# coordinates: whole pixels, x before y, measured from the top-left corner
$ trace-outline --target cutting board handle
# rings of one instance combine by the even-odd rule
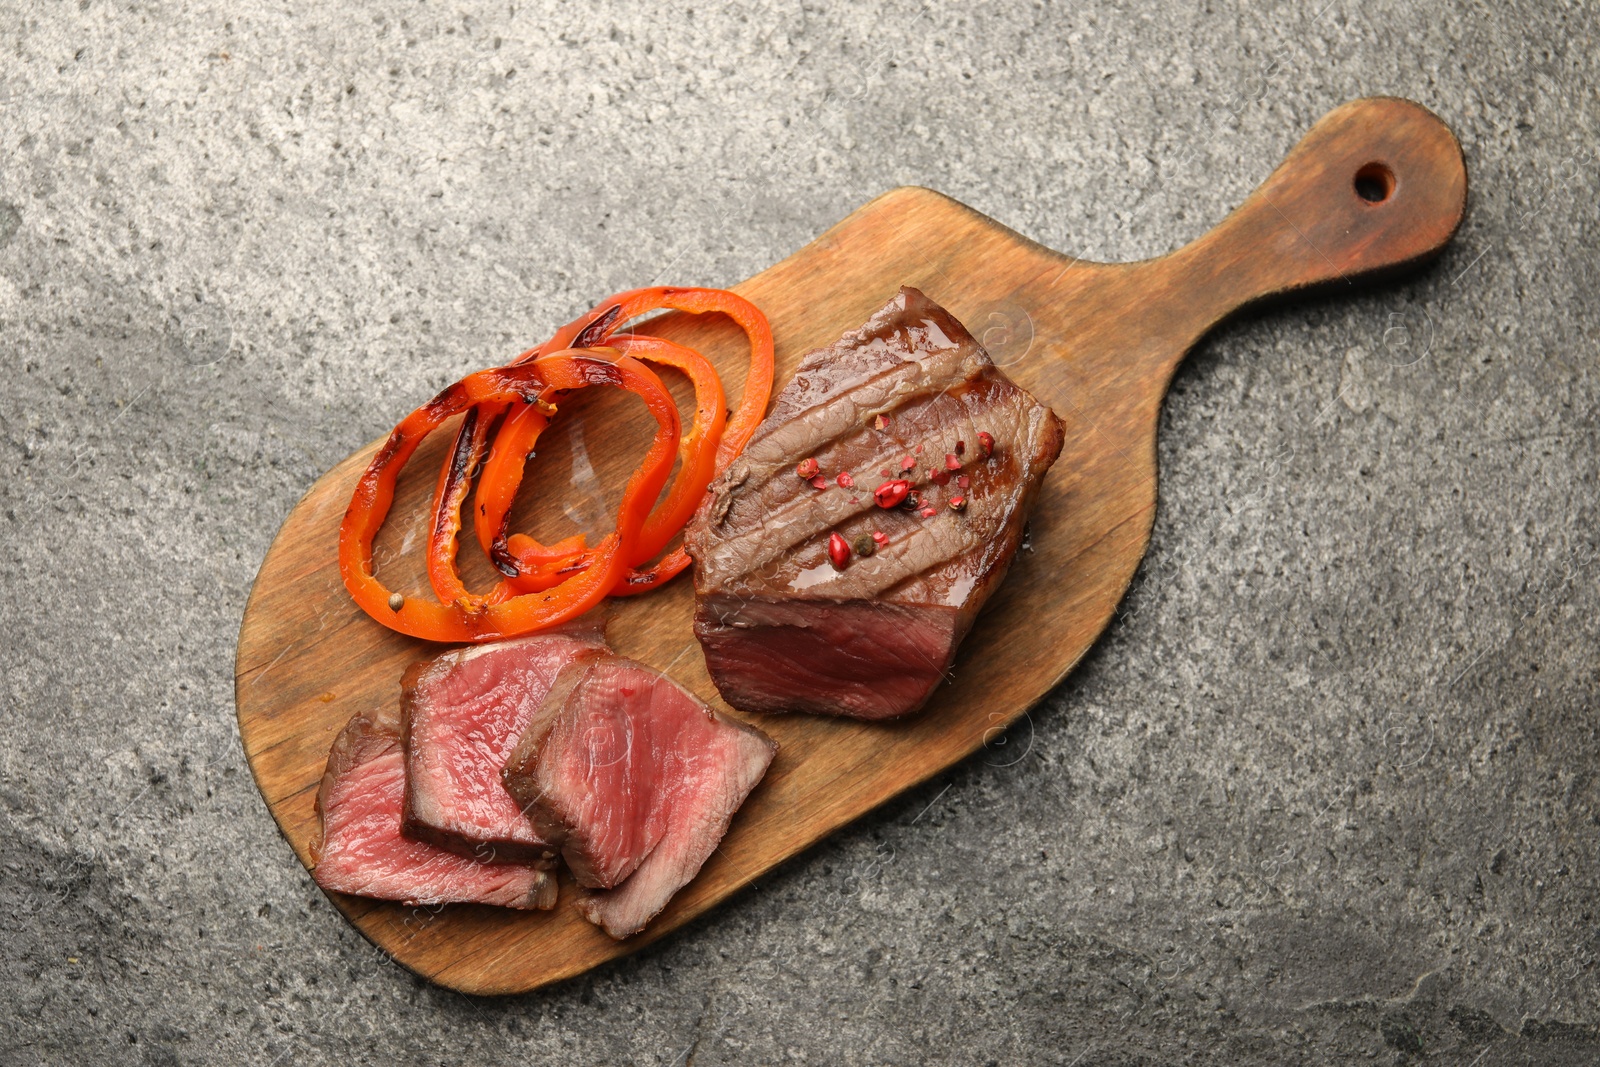
[[[1270,177],[1231,215],[1197,241],[1156,262],[1171,292],[1202,294],[1200,332],[1235,309],[1261,299],[1318,285],[1348,285],[1374,274],[1413,265],[1439,254],[1459,226],[1465,206],[1467,177],[1460,145],[1450,129],[1428,109],[1408,100],[1380,97],[1355,100],[1328,113],[1307,133]]]

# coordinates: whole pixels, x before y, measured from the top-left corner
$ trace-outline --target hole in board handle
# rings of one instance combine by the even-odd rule
[[[1394,193],[1395,181],[1392,171],[1384,164],[1377,162],[1372,162],[1363,166],[1356,172],[1353,182],[1354,189],[1360,199],[1370,204],[1378,204],[1387,200]]]

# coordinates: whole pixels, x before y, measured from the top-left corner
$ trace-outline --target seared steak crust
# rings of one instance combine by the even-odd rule
[[[904,288],[859,330],[808,354],[739,459],[715,482],[709,499],[685,534],[685,547],[695,561],[696,627],[712,678],[729,704],[751,712],[803,711],[876,719],[897,717],[921,708],[949,667],[978,610],[1003,578],[1021,542],[1025,522],[1045,473],[1059,454],[1064,436],[1056,415],[1008,379],[958,320],[914,288]],[[902,476],[913,483],[917,506],[885,509],[874,498],[874,488]],[[829,541],[837,533],[852,548],[842,570],[829,556]],[[815,459],[823,488],[796,474],[797,463]]]

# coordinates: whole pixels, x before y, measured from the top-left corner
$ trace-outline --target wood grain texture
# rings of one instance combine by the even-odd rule
[[[1411,102],[1376,97],[1344,105],[1323,118],[1244,204],[1207,235],[1168,256],[1133,264],[1099,265],[1058,254],[935,192],[905,187],[879,196],[796,254],[734,288],[769,314],[777,344],[780,387],[804,352],[856,327],[904,283],[920,288],[964,322],[1019,384],[1053,407],[1067,425],[1067,445],[1046,484],[1032,523],[1032,541],[960,650],[954,676],[923,713],[904,723],[878,724],[804,716],[748,717],[778,741],[781,752],[703,871],[643,934],[618,944],[576,915],[570,881],[555,912],[528,914],[472,905],[429,910],[335,895],[334,903],[362,932],[402,964],[439,984],[471,993],[522,992],[574,975],[663,937],[834,830],[975,751],[1057,684],[1105,629],[1148,544],[1156,501],[1156,437],[1159,408],[1174,368],[1200,337],[1231,312],[1262,299],[1313,286],[1336,286],[1426,260],[1441,251],[1460,223],[1466,196],[1466,172],[1457,140],[1433,114]],[[376,449],[377,441],[328,471],[295,507],[266,555],[244,614],[236,659],[236,700],[242,741],[257,781],[282,831],[309,868],[317,830],[313,796],[333,737],[354,712],[396,700],[403,668],[439,649],[394,633],[365,618],[345,593],[336,567],[336,533],[356,478]],[[720,708],[691,631],[692,583],[683,578],[652,595],[615,602],[609,631],[618,650],[669,672]],[[381,574],[420,590],[422,519],[449,432],[431,440],[410,467],[376,556]],[[619,402],[583,412],[599,481],[619,485],[647,440],[646,415]],[[726,323],[673,314],[643,328],[703,348],[726,372],[730,398],[742,386],[740,336]],[[1356,175],[1368,167],[1386,198],[1373,203],[1357,194]],[[528,504],[519,515],[538,532],[553,519]],[[566,481],[559,444],[548,460]]]

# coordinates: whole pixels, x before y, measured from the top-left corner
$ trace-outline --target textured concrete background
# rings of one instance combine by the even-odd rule
[[[532,1063],[1591,1063],[1600,1057],[1597,503],[1598,15],[1582,6],[1331,1],[1261,10],[1157,2],[641,10],[631,6],[213,4],[8,3],[0,7],[0,456],[5,536],[0,548],[0,1063],[323,1064]],[[232,646],[250,582],[278,523],[316,476],[459,373],[505,358],[608,291],[652,281],[731,284],[790,252],[875,193],[904,182],[937,188],[1054,247],[1109,261],[1159,254],[1201,234],[1239,201],[1321,113],[1372,92],[1417,98],[1458,131],[1472,171],[1469,221],[1431,271],[1346,300],[1294,304],[1222,329],[1181,370],[1162,423],[1162,502],[1151,553],[1116,625],[1080,670],[998,746],[839,835],[668,942],[544,994],[484,1002],[433,989],[386,961],[332,911],[279,836],[244,767],[232,714]]]

